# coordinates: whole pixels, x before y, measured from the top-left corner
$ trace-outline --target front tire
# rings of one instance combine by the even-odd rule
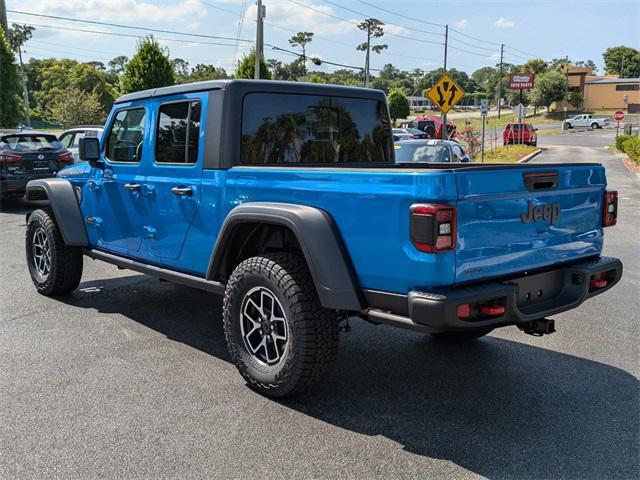
[[[482,337],[486,335],[491,332],[494,328],[483,328],[485,329],[480,329],[465,331],[457,331],[436,333],[432,333],[431,336],[436,340],[446,342],[465,342],[474,340]]]
[[[338,338],[337,315],[321,306],[310,274],[303,257],[288,253],[274,253],[250,258],[239,264],[232,273],[225,292],[223,314],[225,336],[231,359],[250,387],[262,394],[273,397],[281,397],[306,391],[321,381],[331,369],[337,356]]]
[[[38,292],[44,295],[51,295],[68,293],[76,289],[80,282],[83,268],[83,259],[81,247],[70,247],[65,244],[60,230],[51,211],[38,209],[29,216],[27,226],[25,244],[26,258],[31,278]]]
[[[595,122],[591,124],[591,126],[592,130],[596,130],[596,129],[600,128],[598,124],[598,123]]]

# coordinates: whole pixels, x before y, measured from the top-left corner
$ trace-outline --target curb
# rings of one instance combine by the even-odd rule
[[[547,149],[543,148],[538,148],[537,150],[519,160],[518,159],[518,163],[527,163],[530,161],[543,151]]]

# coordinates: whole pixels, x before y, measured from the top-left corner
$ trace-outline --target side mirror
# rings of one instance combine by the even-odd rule
[[[466,154],[462,156],[460,160],[463,163],[468,163],[472,162],[472,161],[471,157],[467,154]]]
[[[95,137],[84,137],[79,140],[79,158],[84,161],[88,161],[91,166],[99,168],[104,168],[104,165],[100,158],[100,148],[99,139]]]
[[[532,130],[537,131],[538,131],[538,128],[535,128]]]

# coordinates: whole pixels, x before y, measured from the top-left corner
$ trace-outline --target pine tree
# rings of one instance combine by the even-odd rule
[[[124,74],[121,78],[120,84],[122,93],[126,93],[172,85],[175,83],[174,70],[167,51],[160,46],[153,36],[148,36],[139,43],[135,54],[125,66]]]

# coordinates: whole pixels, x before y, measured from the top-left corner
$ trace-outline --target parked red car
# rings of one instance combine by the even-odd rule
[[[503,134],[503,145],[514,144],[522,144],[534,146],[537,146],[537,135],[535,132],[538,130],[529,123],[511,123],[506,125]]]
[[[428,134],[430,139],[442,139],[442,134],[443,122],[438,116],[417,116],[415,120],[404,122],[400,125],[404,128],[415,128]],[[448,139],[452,139],[456,137],[457,134],[455,125],[451,122],[447,122],[447,135]]]

